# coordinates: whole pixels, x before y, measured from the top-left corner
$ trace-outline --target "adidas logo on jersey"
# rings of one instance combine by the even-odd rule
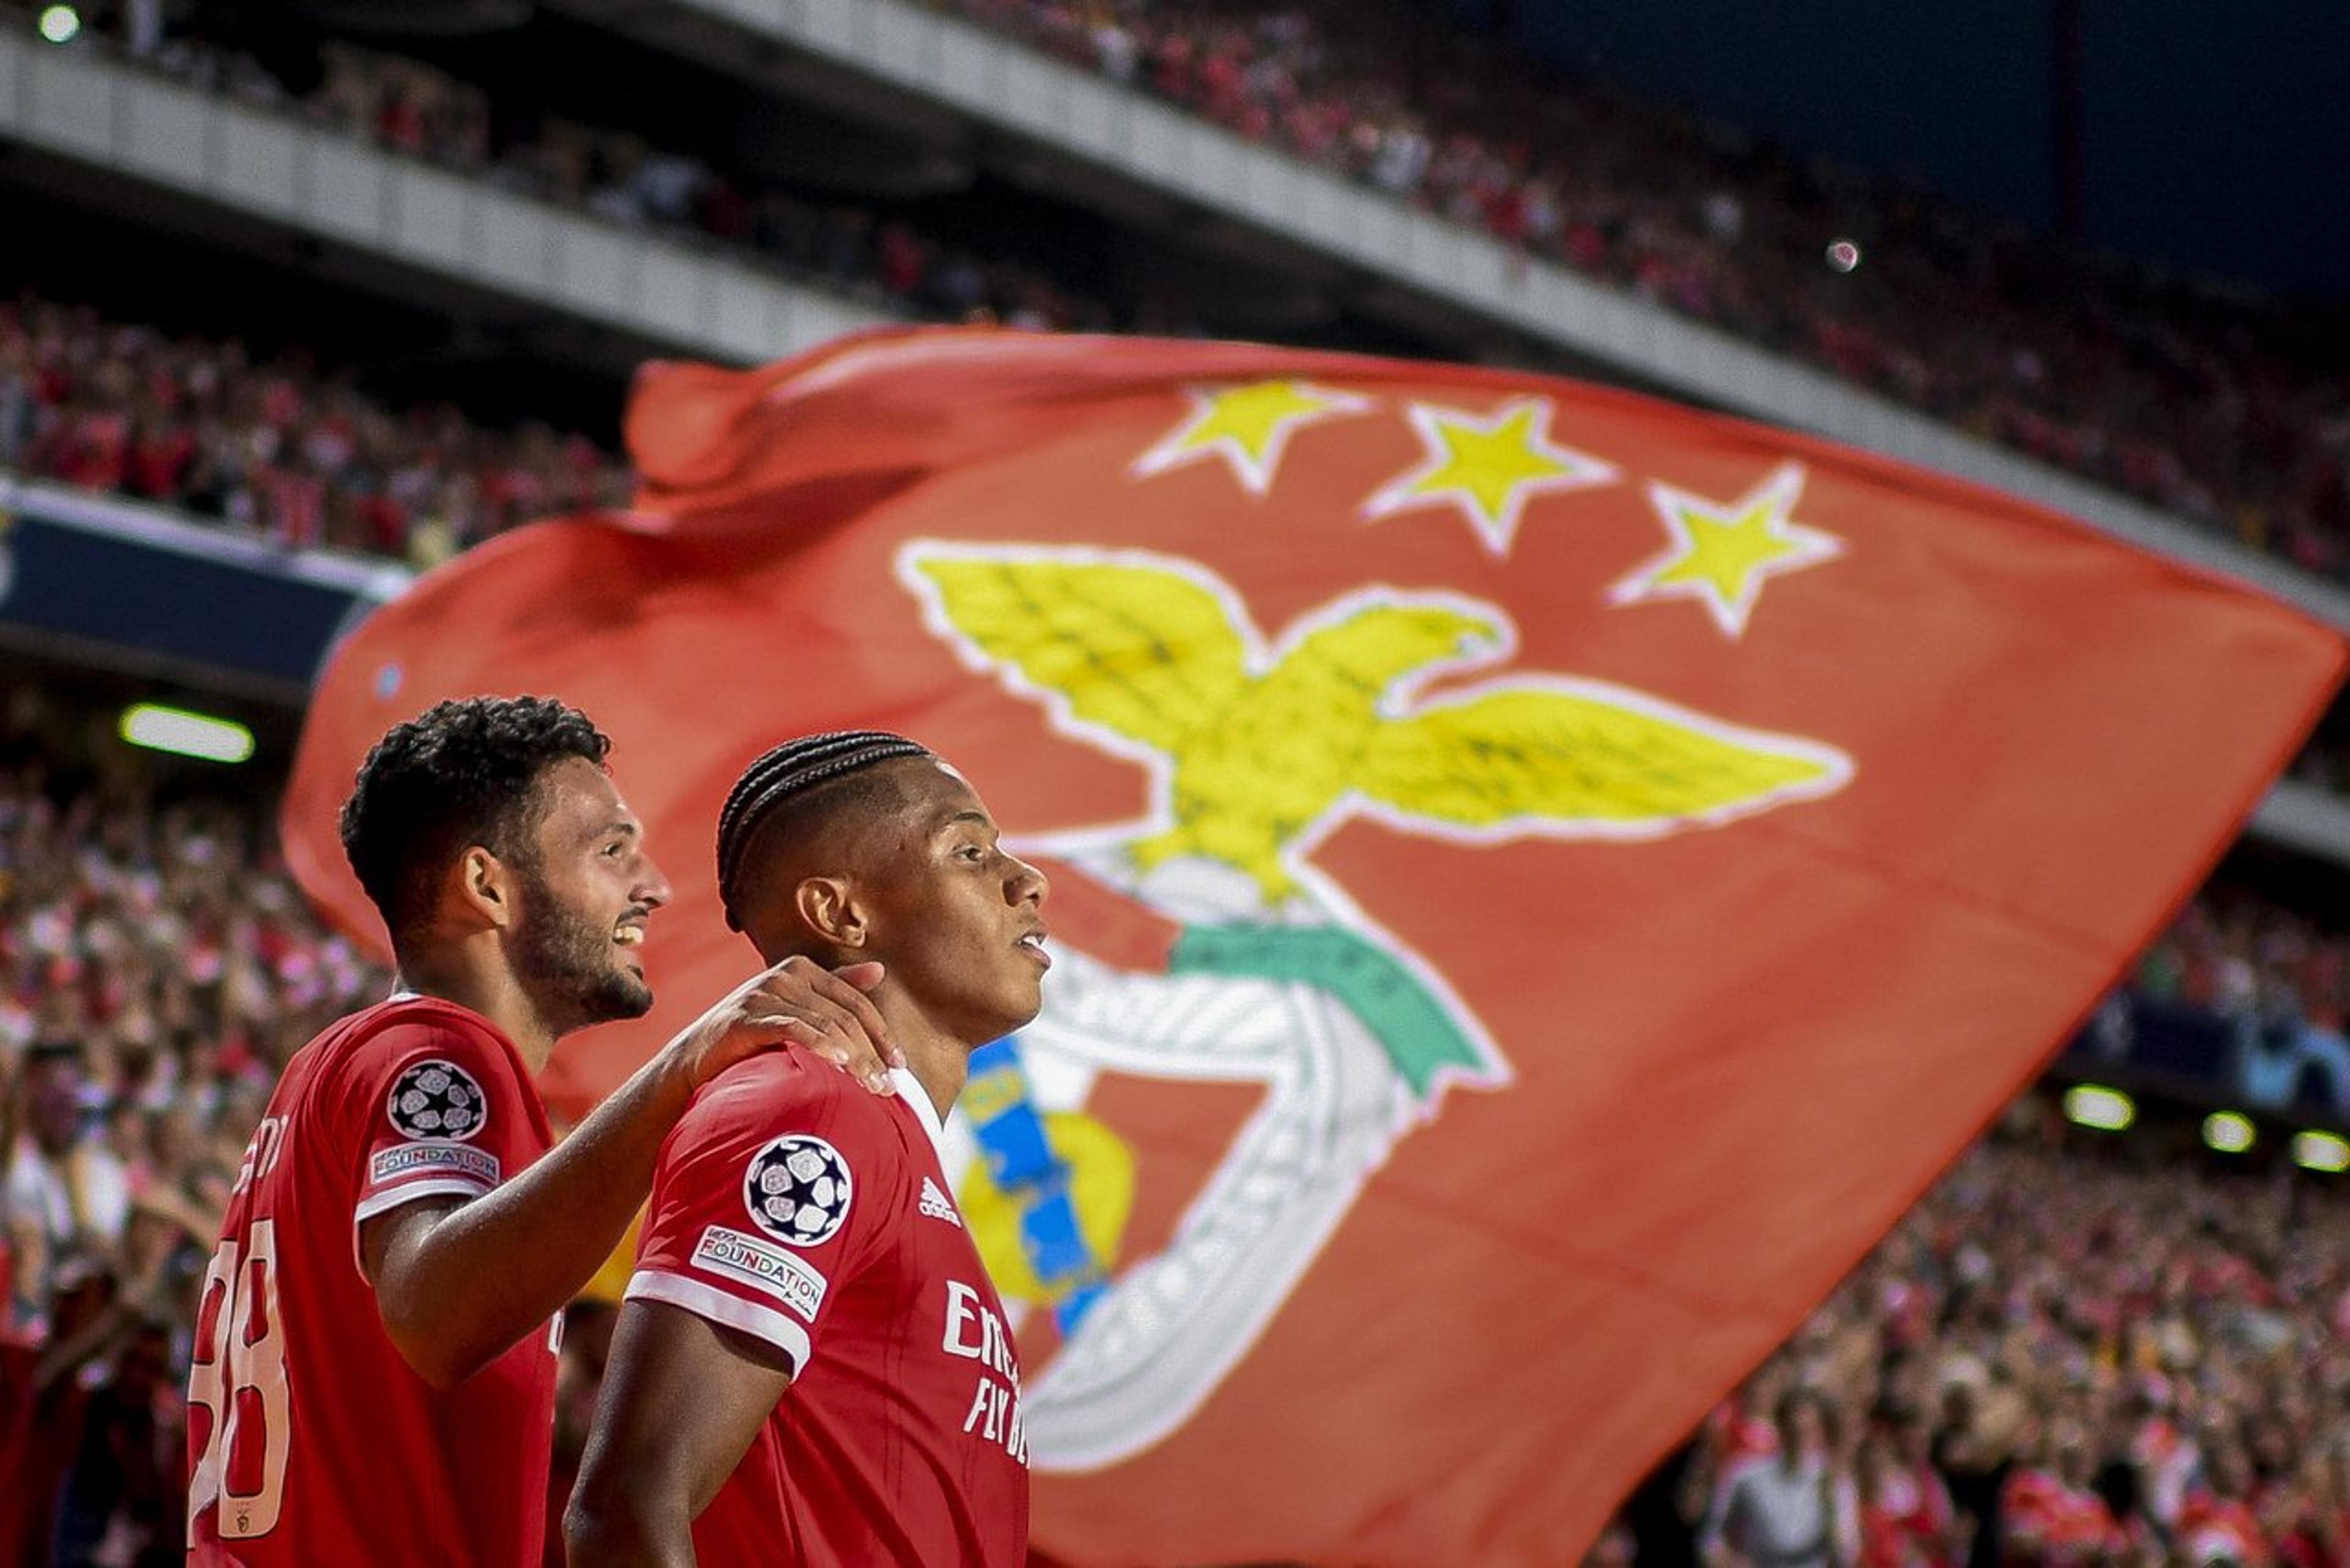
[[[926,1216],[944,1220],[962,1229],[962,1222],[947,1195],[931,1178],[924,1176],[919,1203],[920,1212]]]

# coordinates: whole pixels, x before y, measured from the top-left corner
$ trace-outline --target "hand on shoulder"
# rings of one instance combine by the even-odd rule
[[[795,955],[744,981],[680,1033],[666,1049],[678,1054],[691,1084],[698,1087],[738,1062],[787,1044],[798,1044],[858,1080],[878,1096],[894,1094],[888,1071],[904,1064],[880,1015],[866,993],[882,979],[884,966],[872,961],[828,971],[810,959]]]

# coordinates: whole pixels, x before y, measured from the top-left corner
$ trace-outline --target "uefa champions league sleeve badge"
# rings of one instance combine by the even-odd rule
[[[750,1161],[745,1172],[744,1199],[751,1218],[766,1233],[796,1247],[816,1247],[839,1233],[848,1213],[853,1189],[849,1168],[844,1158],[826,1139],[795,1133],[772,1140]]]

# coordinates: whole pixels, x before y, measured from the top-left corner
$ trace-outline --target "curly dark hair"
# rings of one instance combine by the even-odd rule
[[[354,872],[387,922],[396,950],[429,905],[434,882],[452,858],[477,843],[507,858],[525,857],[540,775],[552,764],[572,756],[603,766],[611,743],[583,713],[550,698],[484,696],[441,702],[414,720],[396,725],[369,752],[339,816],[340,837]]]

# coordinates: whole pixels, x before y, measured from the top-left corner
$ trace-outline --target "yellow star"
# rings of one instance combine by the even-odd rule
[[[1133,472],[1139,477],[1149,477],[1210,455],[1223,458],[1243,486],[1257,496],[1268,493],[1287,442],[1299,428],[1319,421],[1367,411],[1373,406],[1370,399],[1301,381],[1269,380],[1226,387],[1186,389],[1193,408],[1190,417],[1135,462]]]
[[[1840,538],[1793,520],[1806,476],[1799,462],[1783,463],[1745,496],[1726,504],[1713,503],[1657,481],[1649,484],[1649,498],[1671,539],[1667,548],[1617,583],[1609,591],[1609,602],[1619,605],[1675,597],[1698,599],[1724,635],[1735,639],[1743,632],[1766,580],[1841,556],[1845,547]]]
[[[1422,463],[1386,484],[1366,505],[1367,521],[1446,502],[1458,505],[1492,555],[1507,557],[1527,502],[1535,495],[1613,483],[1619,476],[1617,468],[1590,455],[1557,445],[1548,438],[1553,405],[1539,398],[1514,400],[1485,418],[1451,409],[1413,402],[1408,412],[1427,452]]]

